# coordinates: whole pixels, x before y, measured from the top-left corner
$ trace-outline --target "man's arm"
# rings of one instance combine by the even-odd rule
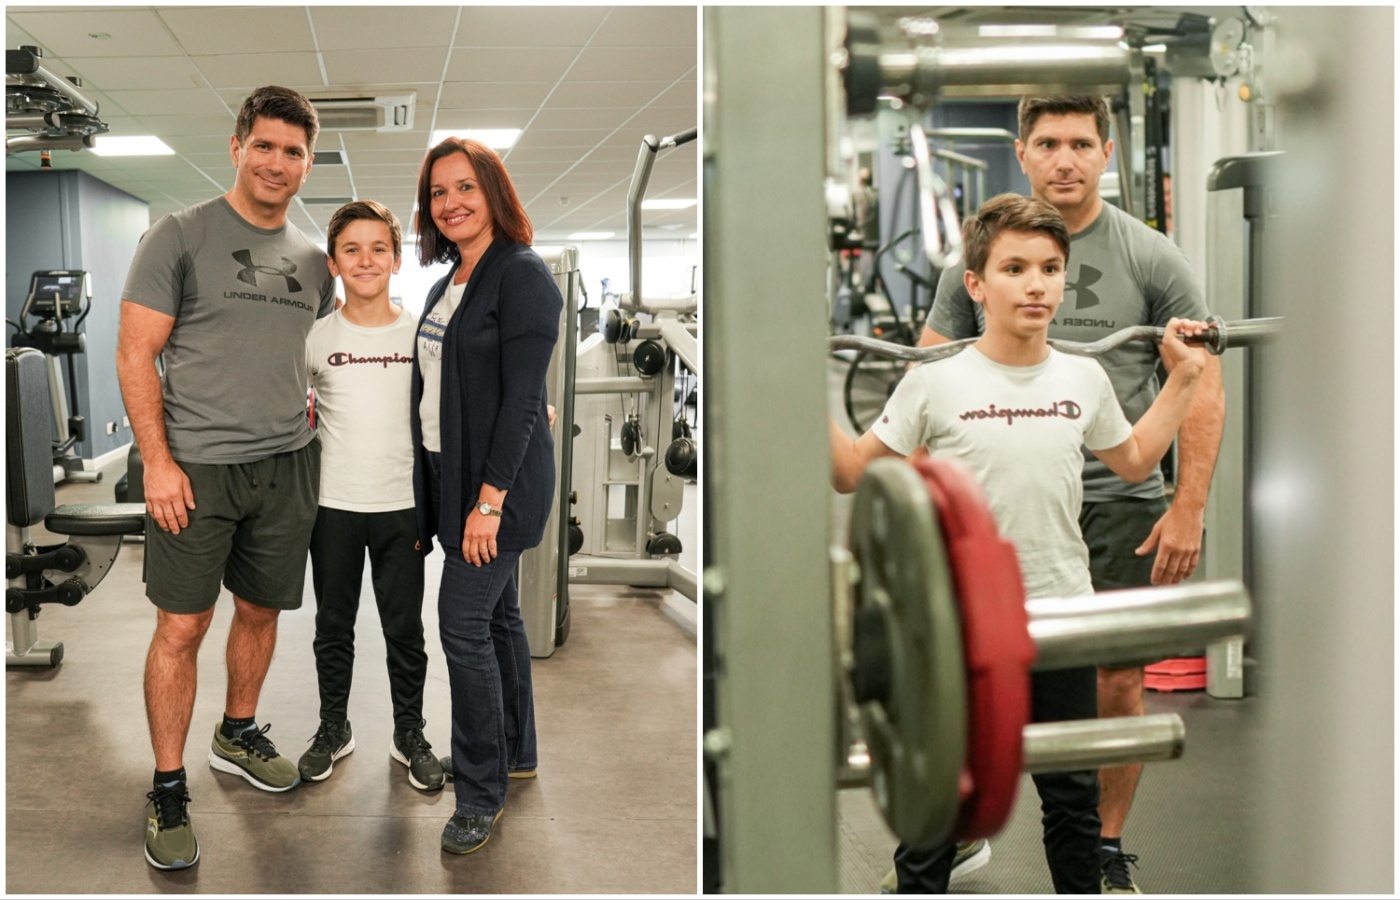
[[[950,342],[952,339],[943,335],[929,327],[925,325],[921,334],[918,346],[923,347],[931,346]]]
[[[1173,361],[1166,384],[1151,406],[1133,427],[1131,437],[1113,448],[1091,451],[1116,474],[1129,482],[1138,483],[1149,477],[1170,446],[1192,406],[1197,387],[1203,376],[1210,355],[1203,348],[1189,349],[1181,341],[1181,334],[1199,334],[1205,330],[1205,324],[1174,319],[1169,322],[1163,344],[1164,359],[1168,354]]]
[[[188,479],[170,455],[165,428],[162,389],[155,362],[168,339],[175,321],[173,317],[129,301],[122,301],[116,360],[118,377],[124,404],[144,461],[144,489],[147,511],[162,530],[178,534],[188,523],[187,509],[195,508],[193,493]]]
[[[1219,357],[1211,356],[1197,384],[1194,398],[1181,426],[1178,438],[1178,460],[1175,496],[1166,514],[1157,522],[1149,536],[1135,552],[1143,556],[1158,548],[1150,580],[1154,584],[1175,584],[1189,578],[1198,565],[1204,526],[1204,512],[1223,433],[1226,407]],[[1164,357],[1169,373],[1173,364]]]
[[[840,493],[852,493],[856,488],[865,470],[874,459],[887,456],[903,458],[901,454],[887,446],[873,431],[868,431],[854,442],[833,420],[829,420],[829,437],[832,461],[832,485]]]

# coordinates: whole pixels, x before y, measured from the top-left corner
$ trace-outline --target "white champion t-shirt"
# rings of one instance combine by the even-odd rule
[[[401,309],[395,323],[376,327],[358,326],[345,318],[343,309],[315,322],[307,341],[308,374],[316,394],[317,430],[322,444],[320,506],[357,512],[384,512],[413,507],[413,452],[410,421],[414,317]]]
[[[446,327],[461,301],[466,285],[452,283],[429,313],[417,333],[419,365],[423,380],[423,390],[419,406],[423,446],[431,452],[441,452],[440,425],[439,421],[442,371],[442,358]]]
[[[996,363],[971,346],[955,356],[922,365],[905,376],[871,430],[891,449],[906,456],[922,445],[935,457],[957,459],[971,469],[988,501],[1001,534],[1016,547],[1028,597],[1066,597],[1092,593],[1088,554],[1078,524],[1083,491],[1083,447],[1098,450],[1113,448],[1129,438],[1132,430],[1118,403],[1108,376],[1096,361],[1050,350],[1047,360],[1030,367],[1013,367]]]

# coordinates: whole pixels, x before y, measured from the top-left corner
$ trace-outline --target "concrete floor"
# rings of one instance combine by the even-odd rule
[[[573,589],[573,625],[567,644],[533,665],[541,776],[511,783],[506,812],[490,845],[466,858],[442,853],[438,836],[453,807],[450,791],[424,795],[407,784],[405,768],[389,758],[392,725],[383,641],[371,600],[361,609],[350,717],[356,733],[356,751],[337,763],[331,779],[282,794],[269,794],[207,766],[208,742],[223,710],[223,653],[233,602],[223,594],[200,656],[200,683],[185,761],[202,860],[192,869],[167,874],[148,866],[142,854],[143,809],[153,766],[141,690],[144,657],[155,619],[140,582],[144,544],[127,543],[108,578],[77,608],[46,607],[39,620],[39,637],[63,641],[66,655],[60,667],[6,669],[6,890],[15,893],[693,893],[696,889],[696,653],[694,633],[679,625],[658,592],[593,586]],[[278,647],[262,695],[258,719],[283,754],[297,759],[316,730],[318,705],[313,656],[314,602],[308,582],[304,607],[281,617]],[[426,735],[438,751],[449,752],[450,696],[444,660],[436,638],[436,592],[442,556],[429,556],[424,614],[430,664],[425,696]],[[99,485],[60,486],[59,502],[109,502],[121,467],[112,467]]]

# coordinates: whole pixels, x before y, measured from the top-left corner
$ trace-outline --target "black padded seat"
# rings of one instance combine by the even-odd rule
[[[107,504],[66,504],[55,509],[44,518],[44,525],[48,531],[58,534],[73,536],[130,535],[144,533],[146,520],[145,505],[140,503],[111,503]]]

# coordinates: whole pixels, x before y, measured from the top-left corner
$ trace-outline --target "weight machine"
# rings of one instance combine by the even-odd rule
[[[619,307],[606,310],[597,332],[580,344],[574,390],[577,399],[573,484],[586,486],[572,497],[578,509],[570,522],[569,582],[573,584],[616,584],[673,589],[695,602],[697,594],[696,575],[680,565],[681,542],[666,526],[681,512],[684,485],[698,476],[698,450],[689,424],[684,421],[685,393],[682,389],[677,415],[677,371],[699,376],[695,296],[673,301],[643,298],[641,205],[658,152],[695,140],[696,129],[661,139],[648,135],[642,141],[628,194],[628,242],[631,291],[621,296]]]
[[[833,545],[828,474],[826,332],[821,310],[830,238],[822,186],[843,170],[838,141],[843,115],[869,115],[881,94],[926,107],[947,90],[1030,85],[1048,92],[1114,92],[1131,81],[1135,52],[1116,41],[1051,37],[980,56],[952,43],[887,50],[871,32],[849,27],[843,9],[707,8],[704,166],[708,392],[705,497],[705,891],[832,893],[836,886],[836,787],[871,786],[894,833],[914,846],[993,833],[1009,814],[1017,773],[1171,758],[1181,750],[1181,722],[1170,717],[1026,727],[1023,718],[999,708],[992,685],[1018,683],[1031,669],[1120,661],[1175,652],[1245,631],[1251,615],[1248,593],[1236,580],[1097,596],[1092,604],[1024,602],[1012,549],[999,539],[974,486],[952,466],[872,465],[858,490],[849,526],[851,550]],[[948,188],[932,169],[927,136],[917,124],[910,128],[919,193],[922,253],[937,267],[959,258],[958,220]],[[1240,331],[1275,332],[1276,324],[1236,324]]]
[[[101,481],[101,473],[84,471],[84,461],[73,448],[87,437],[85,416],[78,415],[79,402],[75,356],[85,352],[86,338],[80,329],[91,309],[92,291],[90,274],[81,270],[40,270],[32,274],[28,294],[18,314],[18,322],[10,323],[16,330],[10,341],[12,347],[28,347],[42,352],[46,359],[54,438],[52,450],[53,480],[57,483],[65,480],[95,482]],[[61,360],[66,360],[67,376],[66,389]],[[28,319],[32,317],[38,320],[32,327]]]
[[[99,106],[79,92],[82,81],[73,75],[62,79],[41,64],[42,50],[35,46],[21,46],[17,50],[6,50],[6,93],[7,155],[34,150],[41,152],[41,168],[51,168],[51,151],[57,149],[78,150],[94,147],[96,136],[110,130],[98,116]]]

